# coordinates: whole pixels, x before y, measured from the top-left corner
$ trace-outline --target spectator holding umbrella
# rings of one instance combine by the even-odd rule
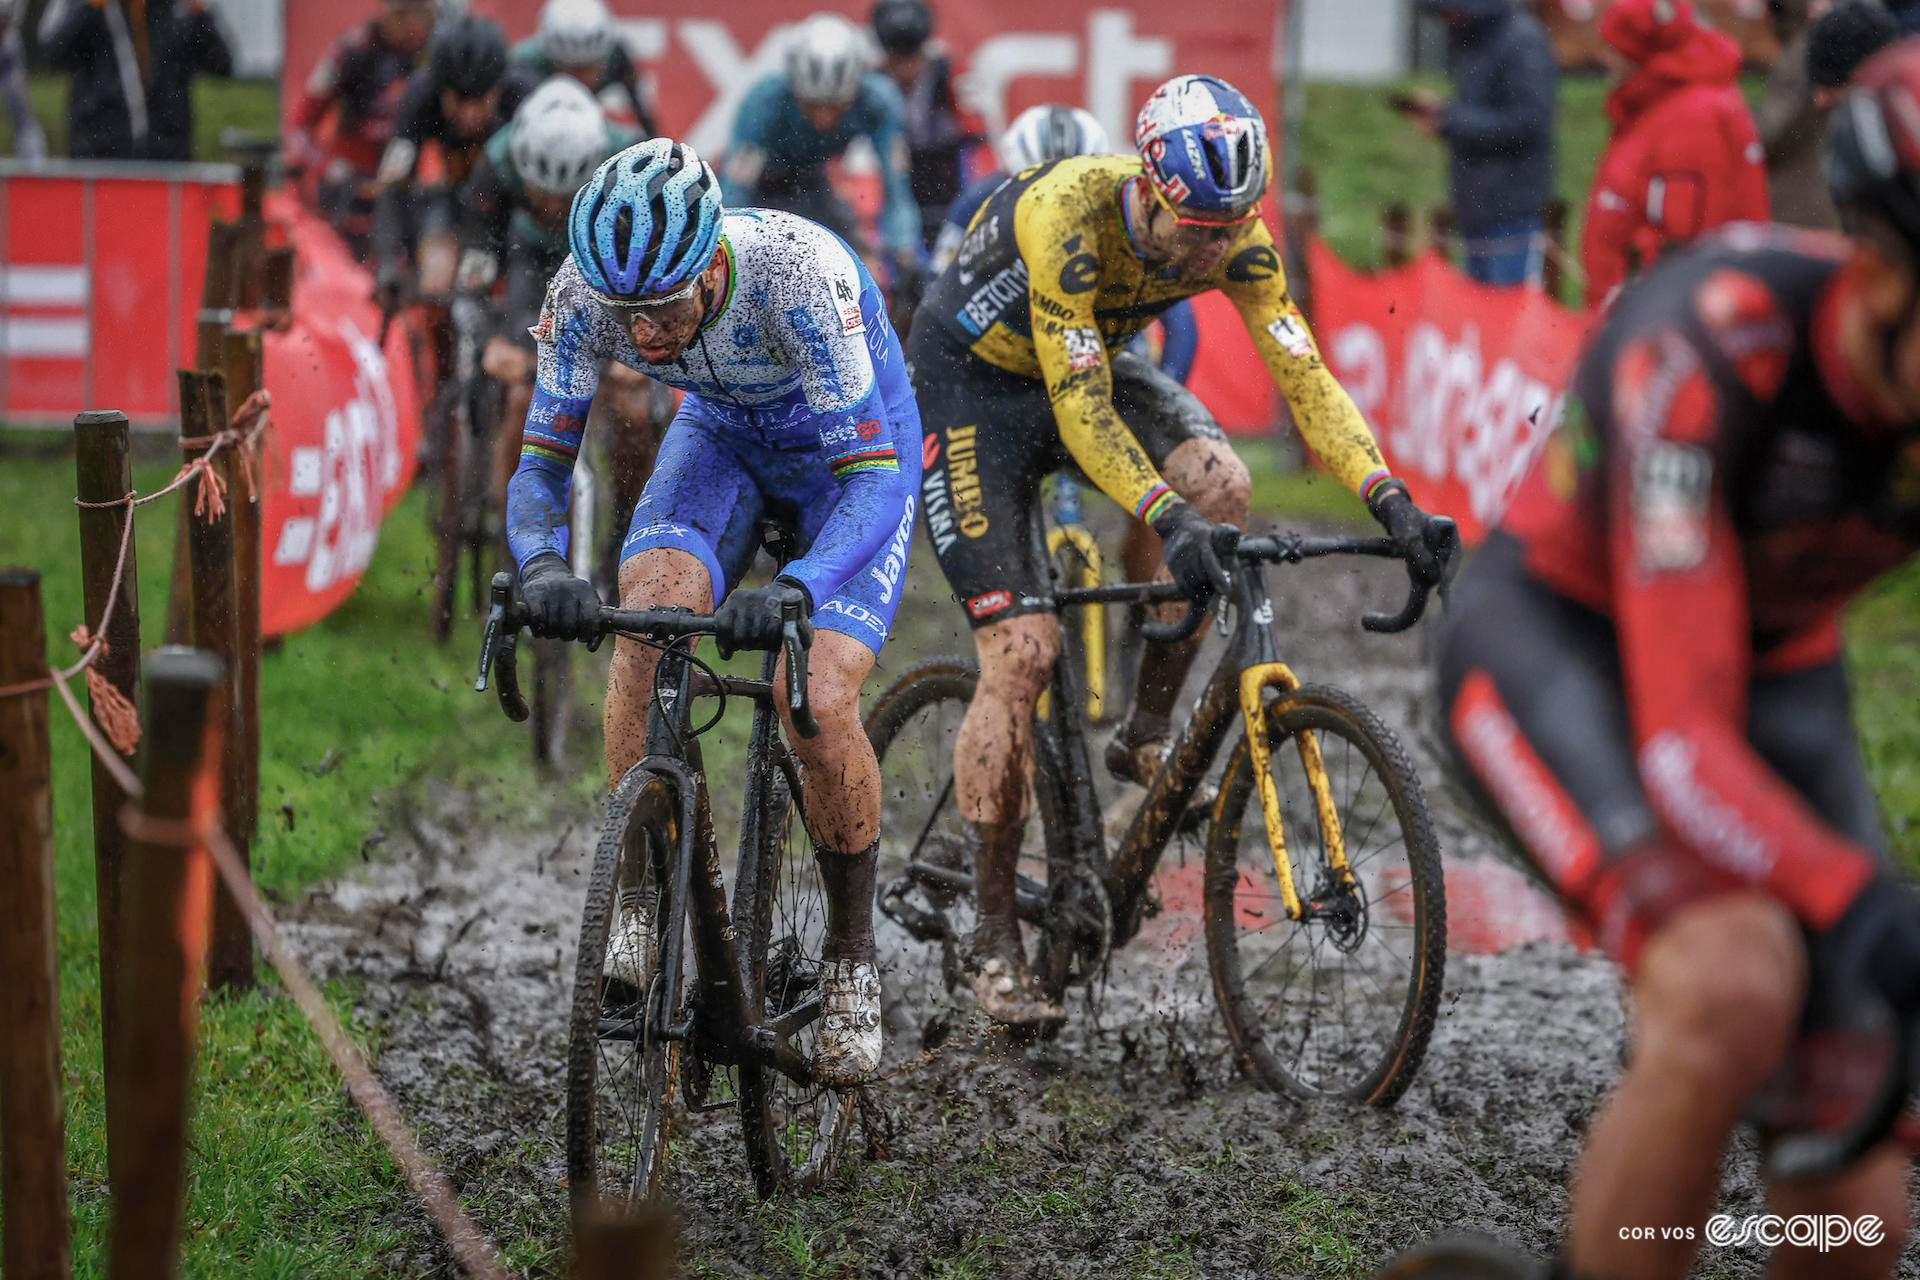
[[[191,159],[193,136],[190,85],[196,74],[231,75],[232,59],[228,43],[204,0],[51,0],[42,17],[39,32],[41,52],[52,64],[70,73],[68,151],[77,158],[183,161]]]
[[[1537,274],[1542,214],[1552,188],[1557,65],[1540,22],[1508,0],[1418,0],[1421,9],[1442,19],[1448,26],[1448,66],[1456,94],[1449,104],[1421,92],[1395,99],[1393,105],[1448,145],[1451,198],[1466,245],[1465,268],[1469,277],[1487,284],[1520,284]]]
[[[1589,306],[1604,306],[1635,268],[1646,266],[1668,250],[1729,221],[1768,219],[1769,202],[1762,150],[1752,117],[1736,83],[1742,55],[1734,39],[1699,22],[1688,0],[1615,0],[1599,20],[1606,61],[1619,78],[1605,104],[1615,128],[1599,163],[1588,204],[1581,253]]]

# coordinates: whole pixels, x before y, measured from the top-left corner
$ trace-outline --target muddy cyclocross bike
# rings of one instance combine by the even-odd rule
[[[644,755],[613,788],[587,882],[573,987],[566,1079],[566,1156],[575,1212],[605,1197],[636,1201],[659,1196],[677,1087],[688,1111],[736,1110],[755,1187],[761,1196],[817,1186],[838,1165],[859,1096],[815,1085],[809,1061],[822,1002],[825,896],[801,820],[805,796],[799,771],[778,729],[774,699],[784,697],[800,733],[817,732],[806,701],[807,649],[798,612],[786,619],[780,649],[766,653],[759,679],[717,673],[690,650],[697,637],[714,633],[714,618],[676,609],[624,610],[602,606],[599,631],[660,648]],[[729,905],[698,738],[721,722],[729,696],[756,703],[747,755],[739,853]],[[494,575],[476,691],[492,679],[509,718],[526,719],[515,666],[517,633],[526,623],[524,607],[512,597],[511,574]],[[609,970],[609,941],[618,911],[651,902],[658,937],[645,992]],[[791,533],[768,532],[764,539],[782,564]],[[702,697],[719,699],[713,712],[696,720],[694,706]],[[783,687],[774,676],[782,653],[787,661]],[[685,973],[690,931],[693,975]]]
[[[1245,536],[1223,529],[1215,542],[1223,562],[1234,567],[1225,652],[1110,857],[1089,760],[1077,645],[1063,645],[1035,717],[1035,790],[1044,850],[1022,858],[1016,912],[1035,938],[1035,979],[1052,1000],[1100,977],[1109,959],[1160,908],[1153,877],[1167,845],[1184,827],[1206,826],[1200,903],[1214,992],[1240,1066],[1267,1087],[1293,1094],[1389,1105],[1406,1089],[1421,1062],[1440,998],[1446,931],[1441,862],[1419,781],[1392,732],[1353,695],[1327,685],[1303,685],[1279,656],[1264,566],[1331,556],[1399,557],[1389,538]],[[972,660],[945,657],[919,664],[882,693],[865,720],[885,776],[880,904],[884,915],[914,939],[938,944],[945,990],[959,988],[972,902],[971,838],[958,813],[952,771],[954,736],[979,679]],[[1184,598],[1172,583],[1054,589],[1056,611],[1119,603],[1159,604]],[[1361,625],[1374,632],[1405,631],[1423,615],[1429,591],[1416,583],[1399,613],[1363,615]],[[1210,812],[1186,812],[1236,723],[1242,726]],[[1175,643],[1195,635],[1209,616],[1191,603],[1183,620],[1144,628],[1151,642]],[[905,977],[887,984],[895,1000],[939,994]]]

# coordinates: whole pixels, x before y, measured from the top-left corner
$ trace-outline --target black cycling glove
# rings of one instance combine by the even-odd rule
[[[1232,585],[1213,545],[1214,524],[1189,503],[1178,502],[1152,524],[1153,529],[1162,539],[1164,560],[1175,581],[1190,598],[1197,600],[1226,595]]]
[[[1402,483],[1394,481],[1382,485],[1369,502],[1370,511],[1398,546],[1412,576],[1416,581],[1430,586],[1440,583],[1446,571],[1446,554],[1451,538],[1449,526],[1416,508]]]
[[[785,607],[791,604],[797,605],[802,642],[811,641],[812,626],[809,620],[813,607],[807,590],[793,579],[777,577],[766,587],[735,589],[715,612],[715,634],[720,655],[725,659],[742,650],[772,650],[781,639]]]
[[[569,640],[589,639],[597,631],[600,600],[589,582],[572,574],[566,561],[556,553],[549,552],[534,556],[521,570],[521,596],[529,612],[529,626],[536,637]]]

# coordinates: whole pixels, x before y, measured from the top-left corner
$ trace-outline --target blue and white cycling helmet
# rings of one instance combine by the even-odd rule
[[[1271,162],[1266,126],[1260,114],[1247,97],[1217,77],[1182,74],[1164,83],[1146,100],[1137,117],[1135,139],[1148,180],[1162,201],[1179,214],[1209,221],[1239,221],[1254,216],[1268,186]]]
[[[722,212],[720,183],[713,169],[686,144],[659,136],[623,150],[601,164],[575,195],[568,218],[569,246],[586,285],[611,302],[627,302],[669,293],[690,281],[711,261],[720,231]]]

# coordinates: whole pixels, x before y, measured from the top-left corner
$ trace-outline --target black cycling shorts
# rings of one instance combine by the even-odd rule
[[[1491,535],[1453,588],[1436,644],[1442,736],[1470,793],[1537,873],[1578,909],[1586,907],[1581,894],[1606,864],[1660,837],[1660,824],[1641,784],[1615,632],[1609,620],[1529,577],[1520,543],[1498,530]],[[1837,660],[1786,673],[1753,675],[1749,681],[1747,737],[1757,753],[1828,825],[1884,861],[1886,848],[1879,808],[1856,737],[1844,669]]]
[[[915,325],[908,344],[910,370],[924,425],[922,500],[923,524],[946,579],[976,628],[1027,613],[1052,612],[1050,575],[1036,513],[1043,479],[1053,472],[1075,466],[1060,438],[1044,383],[1001,370],[961,347],[936,324]],[[1126,351],[1111,360],[1115,408],[1157,468],[1179,444],[1191,439],[1226,440],[1220,427],[1197,397],[1149,360]]]

